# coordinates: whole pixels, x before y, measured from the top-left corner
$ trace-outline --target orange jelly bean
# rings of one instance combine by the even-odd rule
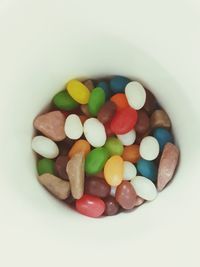
[[[90,152],[91,148],[90,144],[85,140],[83,139],[79,139],[81,140],[76,141],[72,147],[71,148],[68,155],[69,157],[70,158],[71,158],[76,154],[80,152],[82,152],[85,156]]]
[[[122,157],[116,155],[114,156],[113,156],[109,159],[108,160],[105,165],[104,169],[104,173],[105,179],[109,185],[113,186],[117,186],[121,183],[123,179],[124,165]]]
[[[113,95],[110,100],[116,104],[117,108],[117,110],[120,110],[125,108],[129,105],[126,97],[125,94],[121,93],[120,93]]]
[[[124,161],[129,161],[133,163],[135,163],[140,159],[139,146],[140,145],[135,144],[134,145],[126,146],[125,145],[124,150],[122,156],[122,157]]]

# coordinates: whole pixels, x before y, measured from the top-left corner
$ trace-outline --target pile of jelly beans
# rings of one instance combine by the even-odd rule
[[[109,79],[91,80],[80,81],[75,79],[68,82],[65,89],[54,96],[49,111],[36,117],[33,123],[37,133],[32,142],[32,148],[38,155],[37,162],[38,180],[48,191],[83,215],[96,218],[102,216],[114,215],[125,210],[129,210],[142,204],[146,201],[153,201],[157,196],[158,192],[163,190],[173,177],[178,163],[179,155],[179,150],[174,143],[170,118],[164,110],[158,103],[154,95],[140,83],[121,76],[114,76]]]

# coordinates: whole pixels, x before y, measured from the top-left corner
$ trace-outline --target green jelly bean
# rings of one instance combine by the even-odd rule
[[[53,104],[54,102],[55,106],[61,110],[68,111],[72,110],[78,107],[79,104],[70,96],[66,90],[64,90],[60,92],[55,95],[53,99]]]
[[[117,155],[122,155],[124,148],[122,143],[118,138],[114,137],[109,137],[111,138],[108,138],[104,146],[105,146],[105,147],[108,151],[110,155],[110,156]]]
[[[41,175],[45,173],[54,174],[55,174],[55,164],[54,160],[49,159],[45,158],[42,159],[37,162],[37,170],[39,175]]]
[[[102,147],[98,148],[96,148],[92,150],[92,151],[87,154],[85,164],[85,169],[86,173],[92,175],[97,173],[101,171],[103,168],[106,162],[109,157],[109,153],[106,148]]]
[[[89,101],[88,103],[88,107],[89,111],[92,116],[97,116],[98,113],[100,109],[105,102],[105,93],[103,89],[99,87],[95,87],[97,88],[93,89],[90,95]]]

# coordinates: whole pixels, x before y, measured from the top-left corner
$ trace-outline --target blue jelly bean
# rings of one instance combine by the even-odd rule
[[[166,143],[170,142],[173,143],[174,141],[174,140],[173,136],[171,132],[164,128],[158,128],[154,130],[153,135],[157,140],[159,144],[160,148],[160,151],[162,151]]]
[[[100,81],[97,85],[97,87],[101,87],[104,91],[105,92],[106,100],[110,98],[111,94],[110,87],[109,89],[109,84],[108,83],[104,81]]]
[[[110,81],[110,86],[111,90],[115,93],[124,93],[126,85],[131,81],[127,78],[122,76],[117,76],[113,77]]]
[[[138,172],[143,176],[149,179],[154,182],[156,181],[157,177],[157,169],[155,163],[153,161],[149,161],[144,159],[141,159],[137,162],[136,167]]]

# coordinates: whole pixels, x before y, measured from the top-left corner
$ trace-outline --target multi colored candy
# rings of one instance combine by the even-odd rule
[[[162,108],[153,94],[140,83],[123,76],[114,76],[109,79],[91,80],[80,81],[75,79],[68,82],[65,90],[57,93],[53,98],[53,105],[48,112],[38,115],[33,122],[34,128],[40,133],[32,139],[32,149],[39,155],[37,162],[38,180],[48,191],[67,205],[71,205],[79,213],[93,218],[116,215],[124,210],[130,210],[156,198],[158,193],[172,180],[179,161],[179,150],[174,143],[171,120],[166,112]]]

